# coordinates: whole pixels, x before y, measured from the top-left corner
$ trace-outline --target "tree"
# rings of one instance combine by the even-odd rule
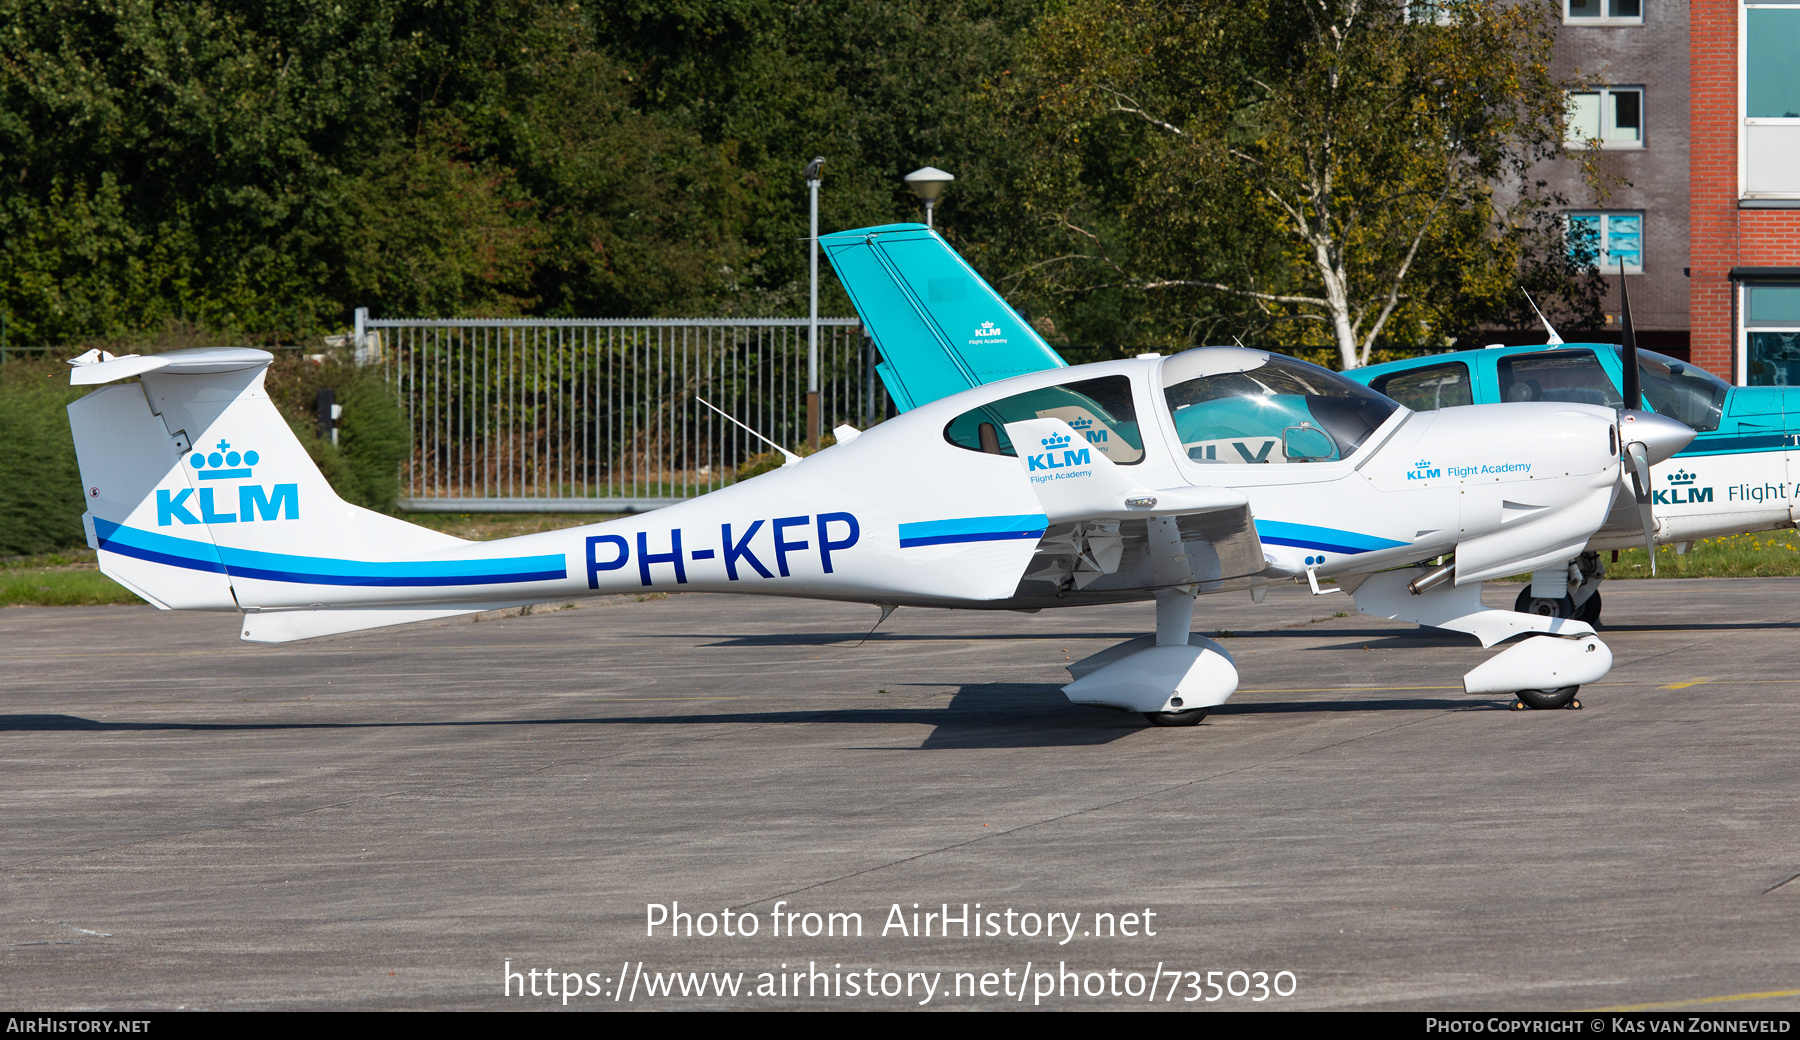
[[[1367,363],[1377,342],[1433,343],[1517,310],[1522,272],[1577,303],[1592,288],[1569,261],[1552,198],[1528,171],[1561,151],[1565,87],[1549,73],[1553,8],[1543,1],[1454,0],[1410,10],[1402,0],[1204,0],[1186,3],[1076,0],[1038,25],[1032,62],[997,100],[1018,116],[1016,139],[1035,149],[1037,161],[1019,189],[1028,207],[1065,245],[1020,271],[1019,284],[1039,296],[1071,298],[1126,290],[1166,321],[1182,315],[1193,333],[1276,331],[1307,344],[1334,346],[1344,368]]]

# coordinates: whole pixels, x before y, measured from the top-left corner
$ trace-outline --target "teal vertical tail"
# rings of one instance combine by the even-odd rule
[[[903,412],[960,391],[1019,374],[1062,367],[1067,363],[936,232],[920,224],[897,224],[834,233],[819,240],[883,358],[877,370],[897,407]]]

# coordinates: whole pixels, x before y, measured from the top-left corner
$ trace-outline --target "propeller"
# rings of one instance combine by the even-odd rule
[[[1623,406],[1619,414],[1620,463],[1631,483],[1644,533],[1652,575],[1656,573],[1655,524],[1650,473],[1651,466],[1670,457],[1693,439],[1694,432],[1691,428],[1655,413],[1640,410],[1643,400],[1636,342],[1622,258],[1620,264],[1622,319]]]

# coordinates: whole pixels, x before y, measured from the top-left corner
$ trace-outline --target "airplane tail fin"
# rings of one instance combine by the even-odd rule
[[[934,231],[919,224],[898,224],[838,232],[819,239],[884,360],[876,369],[901,412],[960,391],[1014,375],[1066,366],[1066,362]]]
[[[408,583],[383,576],[381,562],[443,555],[470,543],[344,502],[331,488],[273,404],[262,383],[272,354],[250,348],[209,348],[113,359],[94,352],[73,363],[72,384],[102,386],[68,407],[88,509],[83,523],[105,573],[160,608],[227,611],[300,610],[320,614],[345,612],[312,608],[355,606],[359,590]],[[281,628],[285,639],[415,620],[418,611],[368,611],[376,617],[365,624],[350,624],[340,617],[309,626],[290,616]],[[263,626],[246,623],[246,639]]]

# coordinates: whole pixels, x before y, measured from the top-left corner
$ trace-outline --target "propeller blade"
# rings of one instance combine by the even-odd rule
[[[1634,329],[1624,268],[1624,261],[1620,258],[1620,283],[1622,306],[1623,350],[1621,358],[1623,365],[1623,387],[1624,407],[1629,410],[1639,410],[1643,404],[1640,375]]]
[[[1627,445],[1624,453],[1630,464],[1629,475],[1646,539],[1646,547],[1653,577],[1656,573],[1655,524],[1651,492],[1649,450],[1643,442],[1634,441]]]

